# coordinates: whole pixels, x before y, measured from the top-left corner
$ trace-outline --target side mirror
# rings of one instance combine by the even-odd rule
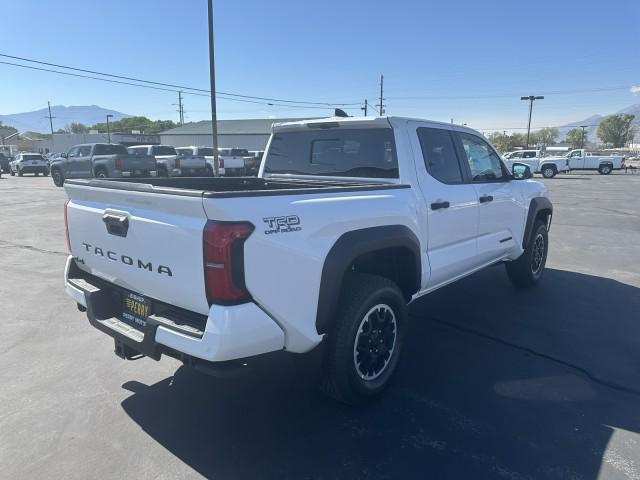
[[[518,180],[524,180],[532,178],[531,170],[529,166],[525,164],[516,162],[512,166],[512,173],[513,179]]]

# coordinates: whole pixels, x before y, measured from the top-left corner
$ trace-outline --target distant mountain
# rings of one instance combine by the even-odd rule
[[[81,123],[87,126],[106,121],[106,114],[113,115],[113,121],[132,116],[120,112],[103,108],[96,105],[86,106],[67,106],[57,105],[51,107],[51,113],[53,117],[53,131],[64,128],[72,122]],[[30,131],[42,133],[50,133],[50,126],[48,117],[49,113],[47,108],[35,111],[4,115],[0,115],[0,121],[5,124],[16,128],[21,132]]]
[[[599,124],[608,115],[594,115],[582,120],[570,123],[559,128],[560,138],[562,141],[570,129],[579,128],[580,125],[589,125],[589,127],[585,128],[585,132],[587,132],[587,140],[594,143],[599,143],[601,142],[596,133]],[[635,118],[633,124],[640,127],[640,104],[635,104],[620,110],[614,113],[627,113],[635,115]]]

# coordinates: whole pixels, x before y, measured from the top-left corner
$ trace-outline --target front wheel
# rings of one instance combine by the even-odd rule
[[[360,404],[372,399],[387,387],[397,366],[403,342],[403,335],[407,320],[407,307],[402,293],[396,284],[386,278],[367,274],[352,273],[347,279],[335,321],[327,336],[328,343],[325,357],[323,386],[326,393],[339,401],[349,404]]]
[[[545,269],[548,250],[548,233],[545,223],[538,219],[535,223],[530,240],[524,252],[518,259],[506,263],[506,268],[509,278],[514,285],[521,288],[533,286],[542,278]]]
[[[15,172],[14,170],[10,170],[10,174],[11,176],[15,176]]]
[[[556,169],[551,166],[544,166],[542,169],[542,174],[544,178],[548,178],[549,179],[555,177],[556,173]]]
[[[20,169],[18,169],[17,172],[18,176],[21,177],[23,176],[23,171]]]
[[[51,175],[55,186],[60,187],[62,187],[64,183],[64,177],[62,173],[58,168],[55,168],[51,170]]]

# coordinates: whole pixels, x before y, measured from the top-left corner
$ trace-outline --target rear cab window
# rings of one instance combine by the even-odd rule
[[[310,175],[373,178],[399,178],[399,172],[393,130],[389,128],[333,128],[324,130],[315,129],[275,132],[265,158],[265,173],[277,174]]]
[[[108,144],[96,144],[94,150],[94,155],[125,155],[128,153],[126,147],[122,145]]]

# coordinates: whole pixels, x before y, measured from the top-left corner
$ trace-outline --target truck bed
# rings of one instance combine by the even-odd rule
[[[112,189],[165,194],[211,198],[281,195],[346,192],[388,189],[411,188],[408,184],[389,183],[366,181],[347,181],[312,179],[306,180],[295,179],[251,178],[194,177],[180,178],[152,177],[151,178],[103,179],[74,179],[66,180],[66,184]]]

